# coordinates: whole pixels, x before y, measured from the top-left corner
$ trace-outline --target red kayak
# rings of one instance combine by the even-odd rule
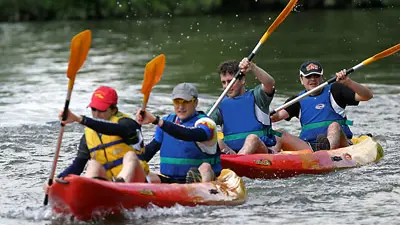
[[[62,180],[56,179],[49,192],[49,199],[55,212],[63,214],[71,214],[79,220],[87,220],[112,214],[119,214],[125,209],[132,209],[138,207],[146,207],[152,204],[161,207],[170,207],[179,204],[184,206],[207,205],[238,205],[245,202],[247,195],[243,180],[230,170],[224,169],[216,181],[205,183],[181,184],[160,184],[138,183],[117,183],[88,178],[74,175],[67,176]]]
[[[268,179],[292,177],[301,174],[319,174],[326,173],[341,169],[356,167],[377,161],[383,157],[384,152],[380,144],[370,137],[365,136],[352,139],[354,145],[348,147],[332,150],[325,150],[314,152],[311,150],[291,151],[287,151],[277,154],[262,154],[240,155],[221,155],[221,161],[223,168],[228,168],[234,171],[240,176],[245,176],[249,178],[261,178]]]

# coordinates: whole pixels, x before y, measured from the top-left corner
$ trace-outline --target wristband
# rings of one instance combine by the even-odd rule
[[[81,118],[80,124],[85,125],[86,121],[86,117],[83,115],[81,115],[82,120]]]
[[[155,116],[155,120],[152,122],[153,123],[151,124],[158,125],[160,118],[159,116]]]

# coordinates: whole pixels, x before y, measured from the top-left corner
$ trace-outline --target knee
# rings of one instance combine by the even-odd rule
[[[198,168],[201,173],[204,173],[212,171],[212,168],[210,164],[208,163],[203,163],[198,167],[200,168]]]
[[[215,180],[216,177],[211,165],[208,163],[202,163],[198,169],[202,177],[202,182],[206,182],[210,181]]]
[[[259,140],[259,137],[257,135],[253,134],[249,134],[246,138],[246,141],[254,142]]]
[[[339,123],[335,122],[334,122],[330,124],[328,128],[329,131],[337,132],[341,130],[341,127]]]
[[[89,160],[88,164],[88,168],[92,168],[96,169],[98,168],[102,168],[102,165],[97,161],[92,159],[90,160]]]
[[[123,158],[125,159],[123,160],[126,160],[133,161],[138,159],[136,154],[132,151],[130,151],[126,153]]]

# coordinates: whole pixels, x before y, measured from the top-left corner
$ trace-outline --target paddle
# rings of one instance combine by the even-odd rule
[[[145,111],[149,98],[153,86],[159,82],[163,73],[165,65],[165,56],[164,54],[160,54],[149,62],[146,65],[144,73],[144,77],[142,85],[141,93],[144,94],[143,101],[140,114],[144,116]],[[148,183],[151,183],[151,178],[147,175],[146,174],[146,179]]]
[[[380,59],[391,55],[399,51],[400,49],[400,44],[398,44],[381,52],[363,61],[355,66],[351,68],[346,70],[346,75],[350,74],[356,70],[371,63]],[[336,76],[333,76],[333,77],[318,86],[295,98],[270,112],[270,116],[281,110],[293,104],[315,92],[323,88],[329,84],[334,83],[336,80]]]
[[[163,73],[165,65],[165,56],[164,54],[160,54],[149,62],[146,65],[144,73],[144,79],[142,85],[141,93],[144,94],[142,107],[141,108],[141,113],[143,117],[144,113],[144,112],[148,102],[151,90],[152,90],[153,86],[159,82]]]
[[[262,44],[267,40],[270,35],[285,19],[293,9],[295,6],[297,2],[297,0],[290,0],[290,1],[279,15],[264,34],[248,57],[247,57],[249,61],[251,61]],[[213,113],[227,93],[234,84],[237,79],[242,76],[243,76],[243,73],[239,70],[220,96],[211,108],[207,114],[209,116]]]
[[[81,67],[85,61],[90,47],[91,41],[91,30],[86,30],[81,32],[73,37],[71,42],[70,49],[70,55],[67,73],[67,77],[69,78],[67,95],[66,99],[63,113],[62,118],[63,121],[67,119],[69,103],[70,103],[71,95],[76,75],[78,71]],[[61,123],[61,126],[55,153],[53,161],[52,169],[49,177],[48,184],[50,186],[52,185],[57,163],[61,145],[63,133],[64,133],[64,124]],[[44,205],[48,205],[48,194],[46,193],[44,201]]]

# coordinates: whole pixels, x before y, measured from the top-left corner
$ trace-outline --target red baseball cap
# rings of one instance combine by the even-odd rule
[[[93,93],[91,101],[88,107],[96,108],[97,109],[103,111],[107,110],[111,105],[116,105],[118,101],[118,96],[116,92],[113,88],[106,86],[101,86]]]

